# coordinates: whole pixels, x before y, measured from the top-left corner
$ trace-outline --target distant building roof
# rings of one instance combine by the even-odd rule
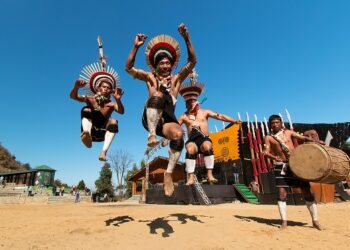
[[[37,170],[34,169],[30,170],[19,171],[7,172],[0,172],[0,176],[12,175],[21,174],[35,172],[39,171]]]
[[[53,169],[50,167],[46,165],[40,165],[42,166],[38,166],[33,169],[36,170],[46,170],[51,171],[55,171],[57,170]]]
[[[155,169],[159,167],[166,169],[167,168],[168,160],[169,162],[168,158],[161,156],[157,156],[150,162],[149,163],[149,169],[150,173]],[[128,180],[131,181],[135,181],[139,179],[143,176],[145,176],[146,169],[146,165],[145,167],[141,168],[138,172],[131,176]],[[176,165],[176,167],[180,167],[181,165],[184,169],[185,163],[178,161]]]

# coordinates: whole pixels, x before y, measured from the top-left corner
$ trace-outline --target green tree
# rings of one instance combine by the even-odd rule
[[[62,186],[62,183],[60,179],[55,179],[54,181],[54,185],[60,187]]]
[[[31,170],[32,169],[29,163],[26,163],[22,165],[26,170]]]
[[[68,184],[64,183],[59,179],[55,179],[54,181],[54,185],[59,187],[64,186],[66,188],[70,188]]]
[[[82,180],[78,183],[77,188],[79,190],[84,190],[86,185],[85,184],[84,180]]]
[[[100,177],[95,182],[96,190],[102,194],[108,193],[109,197],[113,197],[114,195],[112,181],[112,173],[110,165],[107,163],[105,163],[100,172]]]

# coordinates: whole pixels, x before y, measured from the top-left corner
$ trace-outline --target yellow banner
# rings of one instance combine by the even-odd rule
[[[214,155],[215,161],[222,161],[235,160],[240,159],[239,151],[239,147],[238,143],[239,139],[239,130],[240,126],[239,124],[235,124],[230,127],[222,131],[214,133],[210,133],[209,135],[212,141],[213,145]]]

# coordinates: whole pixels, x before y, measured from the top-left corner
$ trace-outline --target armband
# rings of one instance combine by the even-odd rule
[[[191,73],[193,68],[194,67],[192,62],[190,62],[186,63],[186,65],[184,67],[185,70],[186,68],[187,73]]]

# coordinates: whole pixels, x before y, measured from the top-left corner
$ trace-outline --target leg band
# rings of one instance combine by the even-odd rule
[[[204,161],[206,169],[213,169],[214,167],[214,155],[210,155],[208,156],[204,156]]]
[[[210,150],[203,152],[204,157],[205,156],[209,156],[214,155],[213,149],[210,149]]]
[[[85,132],[89,132],[90,134],[92,127],[92,123],[91,119],[89,119],[85,117],[83,117],[81,122],[83,131]]]
[[[92,119],[91,109],[86,107],[84,107],[81,111],[81,115],[82,119],[83,117],[88,119]]]
[[[170,149],[174,150],[175,151],[182,151],[182,150],[184,146],[184,141],[182,137],[181,139],[175,140],[171,140],[170,142],[170,146],[169,144]]]
[[[279,199],[278,203],[278,207],[280,215],[282,220],[285,221],[287,220],[286,211],[286,201],[280,201]]]
[[[106,130],[112,133],[118,133],[118,125],[116,124],[112,124],[108,126],[107,126]]]
[[[190,154],[186,153],[186,160],[185,158],[186,166],[186,172],[189,173],[194,173],[196,164],[197,154]]]
[[[197,159],[197,155],[199,154],[192,154],[186,153],[186,159],[192,159],[196,160]]]
[[[114,138],[115,135],[116,134],[107,130],[105,134],[105,138],[102,151],[107,152]]]
[[[181,151],[175,151],[171,149],[169,151],[169,160],[166,172],[171,173],[172,173],[174,168],[175,168],[177,162],[180,157],[181,153]]]
[[[193,173],[195,172],[196,160],[192,159],[187,159],[186,157],[185,161],[186,165],[186,172],[189,173]]]
[[[318,213],[317,206],[315,201],[309,202],[310,201],[306,201],[306,205],[309,211],[313,221],[317,221],[318,219]]]

